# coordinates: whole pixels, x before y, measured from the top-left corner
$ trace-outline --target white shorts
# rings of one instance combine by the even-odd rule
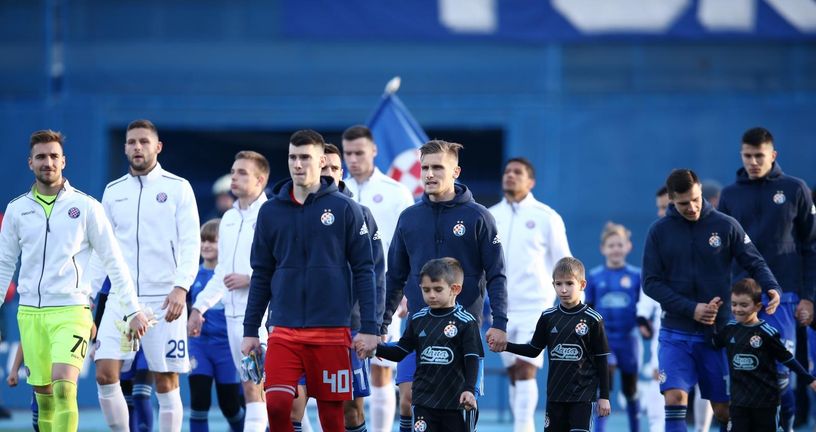
[[[243,355],[241,352],[241,347],[243,339],[243,334],[244,328],[243,324],[244,318],[243,316],[237,317],[231,317],[227,316],[226,319],[228,340],[229,342],[230,351],[236,370],[240,372],[241,368],[241,362]],[[268,330],[262,325],[259,329],[259,338],[262,345],[266,346],[268,338]],[[262,321],[262,322],[266,322],[266,314]]]
[[[507,335],[507,341],[512,343],[523,344],[530,342],[535,331],[538,320],[541,315],[539,311],[538,312],[524,313],[508,314]],[[500,355],[505,368],[512,366],[519,360],[532,364],[538,368],[542,368],[544,360],[543,353],[535,358],[531,358],[514,354],[507,352],[501,352]]]
[[[155,326],[149,329],[141,339],[141,346],[150,371],[166,373],[166,372],[185,373],[190,371],[189,353],[187,349],[187,314],[186,307],[179,318],[172,322],[167,322],[164,318],[165,311],[161,309],[164,299],[157,301],[150,301],[142,303],[143,307],[152,309],[156,315],[158,322]],[[124,317],[118,310],[118,306],[111,303],[106,304],[106,309],[98,333],[95,360],[105,359],[124,360],[123,370],[129,370],[136,353],[131,351],[123,352],[121,348],[123,335],[116,326],[115,320],[120,320]]]
[[[392,322],[388,325],[387,342],[395,342],[399,340],[401,336],[402,319],[395,314],[392,317]],[[396,362],[382,359],[375,356],[371,359],[370,364],[395,369],[397,364]]]

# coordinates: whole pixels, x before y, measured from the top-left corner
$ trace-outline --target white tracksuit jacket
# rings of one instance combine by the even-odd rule
[[[515,313],[540,312],[554,305],[556,296],[552,284],[552,271],[557,261],[566,256],[571,256],[564,223],[560,215],[547,205],[538,201],[530,193],[518,203],[510,203],[505,199],[488,209],[496,220],[505,256],[508,298],[507,314]]]
[[[92,288],[86,272],[93,251],[102,259],[100,264],[112,280],[111,297],[119,300],[122,312],[128,316],[138,311],[138,303],[129,271],[102,207],[96,200],[72,187],[67,180],[57,195],[50,217],[46,217],[45,209],[36,200],[32,190],[19,196],[8,204],[0,233],[0,303],[5,296],[6,290],[13,276],[18,257],[22,253],[18,284],[21,305],[36,307],[88,305]]]
[[[268,198],[263,192],[246,210],[240,210],[236,201],[231,209],[224,214],[219,225],[218,250],[218,263],[215,268],[213,277],[209,281],[204,289],[199,293],[193,306],[203,314],[220,301],[224,304],[224,314],[228,317],[244,317],[249,291],[249,287],[230,291],[225,287],[223,280],[226,275],[232,273],[252,275],[252,268],[250,264],[250,253],[259,209]]]

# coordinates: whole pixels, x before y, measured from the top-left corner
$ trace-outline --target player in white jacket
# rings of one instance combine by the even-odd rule
[[[130,165],[128,173],[107,185],[102,202],[131,273],[140,302],[155,313],[159,323],[142,337],[142,347],[150,371],[154,373],[159,404],[159,431],[181,431],[183,417],[183,407],[179,391],[178,374],[189,372],[189,360],[187,352],[186,295],[198,272],[200,248],[199,221],[195,197],[188,181],[164,170],[156,160],[163,147],[156,128],[149,120],[136,120],[128,125],[124,149]],[[95,356],[100,405],[112,430],[128,430],[128,410],[118,382],[123,361],[132,362],[136,352],[123,350],[113,324],[118,311],[106,308],[99,331]],[[101,276],[97,273],[94,280],[101,286]]]
[[[241,370],[241,343],[243,339],[243,324],[249,291],[249,283],[252,272],[250,261],[250,254],[258,212],[267,198],[264,192],[269,176],[269,164],[264,156],[254,151],[242,151],[237,153],[230,172],[231,178],[230,189],[237,199],[232,208],[223,215],[219,228],[218,245],[218,263],[215,268],[214,274],[194,303],[188,322],[188,332],[191,337],[199,336],[204,319],[203,314],[220,301],[224,306],[230,351],[237,370]],[[262,385],[249,380],[242,382],[246,404],[244,432],[264,432],[268,423]],[[260,340],[265,343],[267,336],[267,329],[262,325],[259,329]]]
[[[21,340],[30,374],[27,382],[34,387],[39,408],[39,426],[41,430],[76,431],[78,426],[77,381],[86,354],[93,321],[90,314],[89,299],[92,289],[84,274],[93,250],[103,258],[102,264],[111,277],[112,284],[111,295],[121,312],[120,320],[129,321],[129,327],[135,336],[140,337],[147,328],[147,321],[140,311],[128,270],[101,205],[91,197],[73,188],[61,175],[66,162],[63,151],[63,135],[58,132],[43,130],[31,134],[29,168],[34,172],[36,181],[30,191],[17,197],[8,204],[0,237],[0,305],[14,272],[18,257],[21,261],[18,284],[20,299],[18,318]]]
[[[560,215],[547,205],[536,200],[531,192],[536,182],[533,164],[525,158],[518,157],[509,159],[506,165],[502,181],[504,200],[488,209],[495,218],[505,255],[508,299],[507,304],[508,325],[507,330],[508,342],[523,344],[529,342],[535,330],[536,323],[541,311],[554,306],[555,298],[551,275],[556,262],[564,257],[571,256],[564,223]],[[503,364],[507,368],[510,381],[509,398],[514,417],[514,432],[531,432],[535,430],[534,415],[538,399],[538,389],[536,381],[537,369],[543,367],[543,357],[529,358],[501,352]]]
[[[356,202],[370,209],[378,226],[386,259],[399,216],[403,210],[414,204],[414,200],[408,188],[380,171],[373,162],[377,152],[377,148],[370,131],[366,126],[358,125],[347,129],[342,135],[343,158],[349,170],[350,176],[343,181]],[[374,357],[371,361],[370,427],[373,432],[392,431],[396,400],[392,382],[393,369],[397,367],[395,363]],[[398,340],[401,333],[401,320],[396,313],[387,329],[388,340]]]

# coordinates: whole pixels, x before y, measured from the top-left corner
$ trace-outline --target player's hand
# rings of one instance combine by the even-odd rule
[[[814,382],[811,382],[809,386],[812,390],[816,391],[816,381],[812,381]]]
[[[408,314],[407,298],[403,297],[395,313],[400,318],[405,318]]]
[[[460,405],[466,410],[471,410],[477,408],[476,399],[473,393],[469,391],[464,391],[461,395],[459,401]]]
[[[98,330],[96,324],[94,323],[92,323],[92,325],[90,333],[90,340],[94,340],[96,339],[97,331]]]
[[[713,325],[715,322],[718,309],[722,302],[719,297],[715,297],[708,303],[698,303],[695,308],[694,315],[694,319],[699,322],[706,325]]]
[[[18,382],[18,371],[13,371],[9,373],[9,374],[6,381],[9,387],[13,387],[17,386]]]
[[[644,339],[651,339],[653,336],[653,329],[649,326],[642,324],[641,323],[638,327],[641,335]]]
[[[490,328],[486,333],[486,339],[488,343],[490,350],[494,352],[500,352],[505,351],[507,344],[507,337],[506,332],[496,328]]]
[[[187,326],[188,336],[192,337],[196,337],[200,336],[201,329],[205,319],[199,310],[195,308],[193,308],[188,319]]]
[[[779,292],[776,290],[769,290],[767,293],[769,299],[768,303],[765,307],[765,312],[768,314],[774,314],[776,310],[780,303],[781,298]]]
[[[376,349],[379,339],[376,335],[363,333],[359,333],[354,337],[353,344],[358,356],[361,359],[372,357],[373,354]]]
[[[187,291],[180,287],[176,286],[167,296],[162,306],[161,310],[166,310],[165,315],[165,319],[167,322],[171,322],[179,318],[182,314],[186,305],[186,299]]]
[[[599,417],[609,416],[611,412],[611,407],[609,399],[603,399],[599,398],[597,405],[597,412]]]
[[[813,321],[814,306],[812,301],[805,299],[801,299],[796,308],[795,315],[798,322],[800,326],[809,326]]]
[[[223,281],[226,288],[230,291],[238,289],[248,288],[250,283],[250,276],[248,275],[234,273],[230,273],[224,277]]]
[[[243,355],[249,355],[250,352],[256,351],[260,348],[261,344],[260,343],[260,339],[257,337],[244,337],[241,346],[241,351]]]
[[[129,319],[128,326],[131,331],[131,335],[137,338],[141,338],[146,332],[150,325],[148,319],[142,311],[139,311]]]

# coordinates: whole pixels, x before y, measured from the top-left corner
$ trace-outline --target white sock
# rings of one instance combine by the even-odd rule
[[[308,403],[307,401],[307,406],[304,407],[304,413],[302,421],[301,419],[302,431],[305,432],[313,432],[314,430],[312,427],[308,413]]]
[[[371,432],[389,432],[393,430],[393,425],[396,409],[396,395],[393,386],[389,385],[381,387],[372,386],[369,404],[370,412],[370,419],[368,423],[368,427]]]
[[[267,427],[268,419],[265,402],[248,402],[245,409],[244,432],[264,432]]]
[[[529,380],[517,380],[515,383],[515,393],[512,408],[514,416],[514,432],[535,432],[534,419],[535,410],[538,400],[538,389],[536,379]]]
[[[182,404],[179,387],[166,393],[157,393],[159,405],[159,432],[180,432],[182,427],[183,419],[183,414],[184,408]]]
[[[99,403],[107,424],[112,431],[119,432],[129,432],[129,414],[126,402],[119,382],[113,384],[101,385],[97,383]]]
[[[708,432],[712,421],[713,414],[713,410],[708,400],[701,398],[700,393],[699,386],[696,388],[694,404],[695,426],[695,432]]]
[[[511,383],[509,386],[508,391],[508,401],[511,414],[513,414],[513,407],[515,402],[515,398],[516,390],[515,383]]]

